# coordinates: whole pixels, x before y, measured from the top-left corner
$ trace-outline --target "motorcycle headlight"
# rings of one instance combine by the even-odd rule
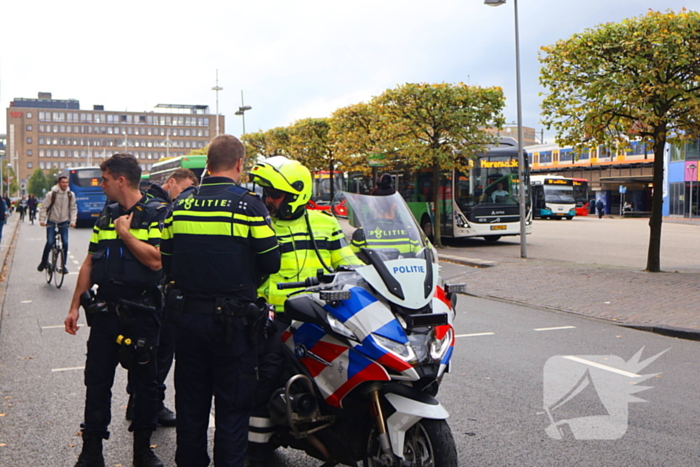
[[[354,333],[341,322],[330,314],[327,315],[327,320],[332,330],[337,333],[351,339],[358,341],[358,340]]]
[[[447,331],[441,339],[434,337],[430,344],[430,354],[431,358],[437,361],[441,361],[447,352],[452,342],[453,338],[454,332],[451,325]],[[436,330],[433,331],[435,334]]]
[[[410,362],[416,362],[416,356],[411,346],[407,346],[376,334],[372,335],[377,344],[385,350],[395,355],[405,361]]]
[[[433,338],[427,334],[409,334],[410,345],[415,355],[418,362],[425,362],[428,356],[429,340]]]

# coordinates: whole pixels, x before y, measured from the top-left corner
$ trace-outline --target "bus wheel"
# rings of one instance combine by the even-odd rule
[[[491,243],[498,241],[501,237],[501,235],[488,235],[490,236],[485,236],[483,237],[486,242]]]
[[[565,218],[568,220],[573,220],[573,216],[569,216]]]
[[[432,223],[429,217],[430,216],[423,216],[421,222],[421,226],[425,234],[428,238],[432,240],[433,236],[433,230]]]

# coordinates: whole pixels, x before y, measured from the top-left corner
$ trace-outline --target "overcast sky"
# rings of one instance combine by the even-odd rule
[[[252,109],[246,113],[246,132],[288,125],[301,118],[329,116],[335,109],[370,99],[388,89],[407,82],[450,83],[462,82],[484,86],[502,86],[507,99],[506,121],[516,120],[515,52],[513,0],[497,8],[487,7],[482,0],[358,0],[341,2],[332,0],[233,0],[180,2],[153,0],[106,2],[68,0],[32,1],[5,1],[0,28],[0,103],[4,110],[14,97],[36,98],[39,91],[51,92],[55,99],[77,98],[83,110],[100,103],[108,110],[149,111],[159,103],[209,105],[212,114],[216,112],[216,70],[219,77],[219,112],[226,116],[226,132],[241,135],[242,119],[233,114],[241,104],[241,90]],[[541,129],[538,48],[603,23],[616,22],[654,10],[700,9],[700,0],[519,0],[519,16],[524,125]],[[0,133],[6,133],[5,110],[0,115]]]

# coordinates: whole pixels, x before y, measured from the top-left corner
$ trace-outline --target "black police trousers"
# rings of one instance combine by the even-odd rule
[[[177,327],[175,347],[175,377],[177,425],[176,465],[183,467],[208,467],[210,460],[207,451],[207,429],[209,425],[212,397],[215,401],[214,464],[218,467],[243,467],[247,442],[248,422],[252,405],[256,379],[257,353],[247,334],[247,330],[240,318],[233,318],[235,324],[232,339],[228,344],[225,338],[225,329],[213,314],[200,314],[185,311]]]
[[[82,426],[83,432],[97,435],[105,439],[109,437],[108,427],[111,420],[111,397],[120,346],[116,341],[119,334],[133,339],[144,338],[148,347],[157,346],[159,338],[160,320],[160,313],[139,313],[131,326],[123,326],[115,312],[101,312],[92,314],[90,332],[87,344],[87,359],[85,369],[86,400],[84,422]],[[129,371],[129,380],[135,397],[134,414],[129,430],[155,430],[157,426],[157,413],[159,406],[158,388],[156,381],[156,362],[153,354],[147,364],[134,363]]]
[[[269,442],[274,431],[274,425],[271,420],[268,408],[268,403],[275,391],[286,384],[283,378],[285,368],[287,363],[283,354],[281,338],[285,330],[289,327],[290,321],[283,321],[278,317],[275,322],[276,332],[270,335],[263,346],[259,349],[258,382],[256,386],[253,408],[249,423],[248,448],[247,458],[252,461],[263,463],[267,462],[275,446],[271,446]]]

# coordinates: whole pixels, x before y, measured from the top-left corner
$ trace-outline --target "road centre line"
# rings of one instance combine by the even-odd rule
[[[612,367],[604,365],[584,359],[579,357],[573,356],[564,356],[563,358],[596,368],[600,369],[625,376],[633,378],[638,378],[642,376],[634,373],[629,372]]]
[[[456,335],[457,338],[464,337],[475,337],[484,336],[493,335],[496,333],[490,332],[484,332],[482,333],[476,333],[468,334]]]
[[[72,371],[83,370],[85,369],[84,365],[83,367],[76,367],[58,368],[50,370],[53,372],[59,372]]]
[[[560,330],[571,329],[575,329],[575,326],[561,326],[559,327],[537,328],[534,329],[534,331],[545,331]]]

